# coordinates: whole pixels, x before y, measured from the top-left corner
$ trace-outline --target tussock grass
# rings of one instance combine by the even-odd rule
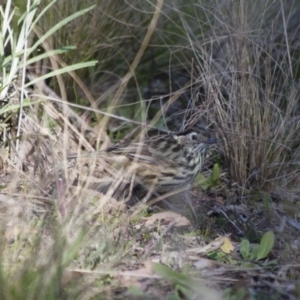
[[[272,9],[274,16],[270,14],[270,3],[258,3],[237,3],[225,4],[215,3],[216,10],[211,11],[203,6],[207,14],[207,23],[215,21],[210,31],[210,37],[203,40],[194,39],[191,32],[187,30],[187,35],[191,36],[191,40],[198,67],[198,77],[195,81],[205,90],[205,103],[202,107],[206,108],[208,118],[214,125],[224,143],[224,152],[229,173],[232,178],[241,188],[272,189],[280,185],[283,189],[292,185],[295,179],[299,177],[298,171],[299,165],[299,104],[299,89],[293,76],[298,67],[297,59],[293,57],[295,39],[289,35],[287,29],[280,26],[287,26],[285,17],[288,7],[279,7],[280,14],[276,15],[275,10],[276,4]],[[231,12],[230,16],[224,12]],[[267,24],[272,24],[269,29]]]

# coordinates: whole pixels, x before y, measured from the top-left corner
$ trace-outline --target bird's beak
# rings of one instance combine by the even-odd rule
[[[208,144],[213,144],[218,143],[218,142],[217,138],[213,137],[211,138],[208,139],[208,141],[207,139],[205,143]]]

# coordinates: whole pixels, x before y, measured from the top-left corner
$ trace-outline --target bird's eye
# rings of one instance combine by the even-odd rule
[[[197,134],[193,133],[192,135],[191,133],[191,139],[193,140],[197,140]]]

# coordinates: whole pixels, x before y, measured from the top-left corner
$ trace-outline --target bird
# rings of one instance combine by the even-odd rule
[[[200,171],[206,157],[209,147],[217,141],[205,128],[191,128],[184,131],[176,133],[165,133],[145,138],[138,141],[117,144],[104,150],[91,152],[85,152],[78,154],[72,154],[68,155],[68,160],[75,160],[76,164],[80,166],[73,181],[73,185],[85,184],[90,188],[106,194],[111,188],[112,194],[115,198],[128,196],[130,191],[133,192],[138,191],[151,192],[151,194],[163,194],[188,186],[194,179]]]

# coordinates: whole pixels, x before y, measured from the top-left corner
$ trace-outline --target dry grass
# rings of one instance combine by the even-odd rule
[[[285,20],[275,18],[270,30],[265,27],[270,21],[268,4],[260,12],[261,6],[233,4],[226,7],[217,5],[217,9],[211,15],[208,11],[207,20],[217,20],[211,30],[211,37],[201,42],[196,40],[192,43],[197,60],[198,76],[194,82],[204,88],[205,101],[202,105],[206,110],[209,119],[214,125],[224,143],[224,152],[230,177],[242,188],[273,189],[279,185],[284,189],[292,185],[299,176],[298,172],[299,156],[298,150],[299,146],[299,90],[295,82],[291,79],[297,67],[297,61],[292,59],[290,53],[292,46],[284,42],[295,43],[285,30],[279,42],[279,27]],[[228,15],[224,14],[226,10],[231,10],[231,21],[228,20]],[[260,20],[252,19],[253,14]],[[282,16],[286,12],[281,8]],[[261,27],[256,27],[259,20]],[[187,35],[191,34],[188,30]]]
[[[199,214],[202,223],[192,224],[178,215],[149,216],[143,204],[127,211],[122,202],[115,201],[109,194],[101,194],[90,190],[85,186],[74,186],[68,176],[69,163],[66,157],[68,153],[105,148],[112,143],[111,136],[134,138],[156,124],[164,125],[169,122],[168,107],[179,103],[180,121],[205,123],[217,131],[220,139],[219,161],[227,178],[238,184],[240,191],[276,192],[281,195],[290,195],[297,200],[299,191],[295,183],[299,178],[299,90],[296,84],[298,65],[291,32],[293,16],[286,13],[291,7],[262,1],[244,6],[244,1],[226,3],[199,1],[187,7],[184,1],[131,2],[118,1],[117,10],[108,2],[99,0],[96,7],[62,27],[45,40],[40,39],[54,24],[89,5],[80,1],[57,1],[33,29],[27,40],[23,38],[23,49],[30,49],[39,40],[40,47],[45,53],[67,45],[78,45],[77,50],[58,53],[28,66],[26,79],[35,80],[52,70],[55,77],[29,85],[20,74],[25,74],[24,61],[37,56],[38,46],[30,54],[13,56],[11,65],[1,62],[3,82],[0,96],[9,101],[1,106],[1,176],[0,215],[2,235],[1,244],[0,291],[4,299],[109,299],[153,296],[160,300],[170,296],[178,300],[184,294],[187,299],[223,299],[223,290],[229,286],[228,299],[243,299],[237,292],[241,277],[250,286],[251,279],[264,274],[269,277],[278,271],[265,261],[250,265],[242,261],[238,253],[225,255],[219,250],[223,240],[214,238],[226,229],[216,230],[212,219],[203,212],[203,205],[199,207],[195,204],[194,214]],[[168,101],[162,101],[163,110],[155,111],[154,118],[149,119],[147,101],[143,101],[143,91],[149,88],[148,81],[155,81],[157,70],[161,67],[169,76],[167,80],[179,82],[182,78],[173,72],[180,67],[190,71],[190,78],[173,94],[174,82],[164,84],[168,94]],[[289,241],[290,249],[285,249],[277,244],[273,254],[278,258],[285,256],[287,262],[293,256],[295,266],[299,261],[295,239],[299,229],[277,229],[283,224],[270,218],[263,228],[276,231],[279,241]],[[254,288],[265,297],[270,289],[276,289],[280,299],[297,293],[295,282],[288,286],[287,281],[298,279],[297,267],[287,267],[291,274],[285,280],[278,276],[279,288],[265,278]],[[98,60],[98,64],[76,65],[89,68],[78,71],[65,69],[67,74],[60,75],[61,68],[92,59]],[[225,210],[229,186],[220,195],[195,195],[196,199],[207,197],[217,202],[222,197]],[[290,209],[286,218],[297,227],[297,206],[288,200]],[[1,55],[8,57],[9,51],[22,51],[14,47],[16,36],[12,36],[5,49],[0,47]],[[264,213],[269,216],[280,211],[265,208]],[[241,232],[246,231],[240,223],[231,221]],[[170,268],[156,267],[157,261]],[[237,250],[241,243],[231,241]],[[284,204],[279,213],[287,210]],[[255,210],[261,204],[254,202]],[[192,95],[185,103],[186,95]],[[259,216],[254,223],[259,225]]]

